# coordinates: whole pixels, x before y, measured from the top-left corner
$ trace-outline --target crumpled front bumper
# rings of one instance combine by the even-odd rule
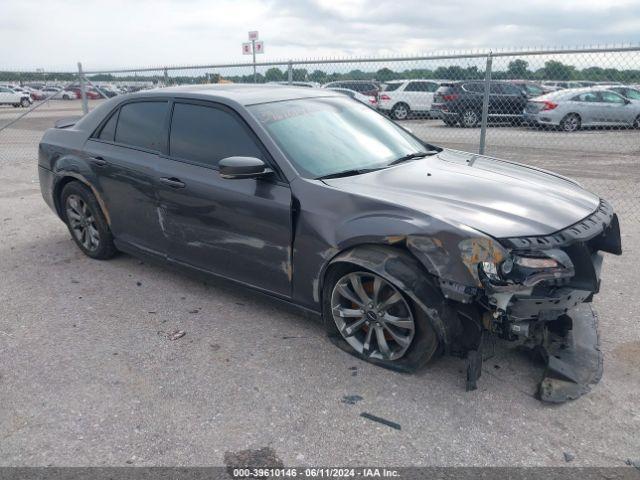
[[[589,304],[583,304],[570,311],[567,315],[572,319],[572,329],[563,336],[549,331],[545,343],[537,348],[546,362],[546,369],[542,380],[539,385],[538,396],[543,401],[553,403],[560,403],[577,398],[590,391],[591,387],[601,380],[603,369],[603,357],[600,349],[597,314]]]

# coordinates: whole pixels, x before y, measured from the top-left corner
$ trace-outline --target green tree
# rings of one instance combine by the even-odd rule
[[[267,82],[283,81],[285,79],[285,75],[284,74],[279,68],[273,67],[274,68],[269,68],[265,73],[264,77]]]
[[[309,76],[309,80],[314,82],[321,83],[326,83],[327,79],[327,73],[321,70],[314,70]]]
[[[307,81],[308,72],[307,69],[294,69],[296,68],[292,69],[292,80],[295,81]]]
[[[380,69],[376,72],[375,78],[379,81],[383,82],[391,80],[396,78],[398,76],[390,69],[385,67]]]
[[[561,61],[550,60],[545,63],[544,70],[544,74],[546,79],[553,80],[572,80],[575,76],[575,67],[568,65],[563,64]]]
[[[511,79],[524,79],[529,77],[530,73],[528,69],[528,62],[521,59],[517,59],[512,61],[508,63],[507,73]]]

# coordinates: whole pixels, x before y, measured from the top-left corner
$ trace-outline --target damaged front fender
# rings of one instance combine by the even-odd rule
[[[445,299],[441,293],[434,278],[429,275],[415,258],[400,249],[383,245],[364,245],[353,248],[338,255],[331,260],[330,266],[342,263],[359,266],[380,276],[393,284],[405,293],[429,318],[441,344],[445,349],[450,345],[454,335],[455,329],[454,319]]]

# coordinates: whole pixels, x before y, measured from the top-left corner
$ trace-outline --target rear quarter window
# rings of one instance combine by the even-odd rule
[[[118,111],[114,111],[111,115],[108,121],[104,125],[101,130],[98,136],[100,140],[110,141],[114,141],[117,119],[118,121]]]

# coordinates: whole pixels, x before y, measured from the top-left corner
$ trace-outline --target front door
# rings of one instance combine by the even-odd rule
[[[165,220],[165,228],[171,239],[168,255],[174,261],[229,278],[287,297],[291,294],[291,194],[289,186],[275,174],[268,178],[231,180],[220,177],[217,166],[221,159],[232,156],[258,157],[269,163],[268,155],[253,133],[238,115],[227,107],[206,102],[176,101],[173,108],[169,140],[169,155],[160,159],[158,167],[159,207]]]

